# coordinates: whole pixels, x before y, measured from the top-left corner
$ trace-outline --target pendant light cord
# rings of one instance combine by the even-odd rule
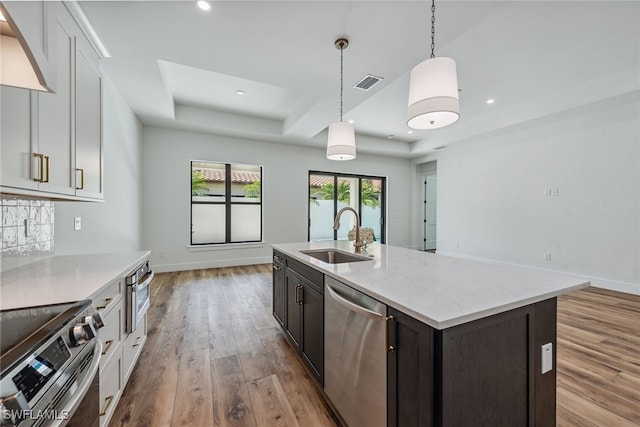
[[[344,44],[341,44],[340,47],[340,122],[344,121],[343,120],[343,58]]]
[[[435,0],[432,0],[431,13],[432,13],[431,20],[431,58],[435,58],[435,52],[434,54],[435,48]]]

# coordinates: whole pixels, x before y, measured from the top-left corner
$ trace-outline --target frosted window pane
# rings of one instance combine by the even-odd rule
[[[232,205],[231,210],[231,242],[257,241],[261,240],[261,205]]]
[[[310,216],[311,220],[310,235],[310,241],[320,241],[333,240],[333,224],[334,220],[333,215],[333,200],[316,200],[311,202],[310,203]]]
[[[214,205],[194,204],[192,207],[192,244],[225,243],[225,205]]]
[[[381,236],[380,222],[381,214],[381,208],[379,207],[374,208],[366,206],[362,206],[362,216],[361,221],[362,227],[368,227],[373,229],[376,239],[379,243]]]
[[[310,196],[309,205],[310,222],[309,237],[310,241],[320,241],[333,240],[333,228],[334,204],[333,200],[334,188],[333,184],[334,180],[333,176],[317,175],[310,175],[309,180],[309,192]]]

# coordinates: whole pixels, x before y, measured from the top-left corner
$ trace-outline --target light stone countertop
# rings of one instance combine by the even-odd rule
[[[353,253],[353,242],[341,241],[274,244],[273,248],[326,274],[437,329],[443,329],[534,303],[589,286],[590,282],[578,277],[510,264],[477,261],[374,243],[367,250],[368,255],[373,255],[372,261],[337,264],[329,264],[302,253],[301,250],[332,248]]]
[[[86,299],[114,280],[127,274],[149,257],[150,251],[135,251],[104,254],[82,255],[54,256],[0,273],[0,310],[75,301]]]

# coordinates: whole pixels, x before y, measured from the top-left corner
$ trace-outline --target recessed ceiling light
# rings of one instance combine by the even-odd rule
[[[245,91],[241,90],[236,90],[236,94],[241,96],[245,95]]]
[[[408,134],[412,134],[413,132],[413,130],[408,130]]]
[[[347,123],[349,123],[353,124],[354,122],[354,120],[352,119],[347,121],[349,122]]]
[[[492,104],[496,101],[493,99],[489,99],[485,102],[488,104]]]
[[[212,10],[212,8],[211,4],[207,1],[203,0],[198,0],[197,3],[198,7],[202,10],[208,12]]]
[[[395,137],[393,136],[395,135],[391,134],[387,136],[387,139],[392,139]]]

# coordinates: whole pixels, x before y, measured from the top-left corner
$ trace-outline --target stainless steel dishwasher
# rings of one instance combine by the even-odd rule
[[[351,427],[387,426],[387,372],[386,331],[386,305],[325,275],[325,377],[324,390],[344,421]]]

